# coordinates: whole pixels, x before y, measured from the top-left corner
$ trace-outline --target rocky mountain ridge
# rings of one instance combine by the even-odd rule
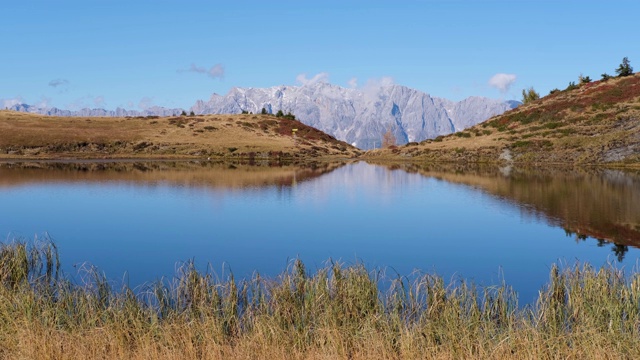
[[[362,149],[378,148],[381,144],[382,135],[390,129],[399,145],[411,142],[416,142],[461,130],[518,106],[518,101],[504,101],[479,97],[473,97],[457,102],[431,96],[426,93],[400,85],[391,85],[374,88],[355,89],[342,87],[322,82],[299,86],[280,86],[268,88],[234,88],[226,95],[213,94],[208,101],[200,100],[191,108],[196,114],[213,114],[251,112],[261,112],[263,108],[269,113],[274,113],[280,110],[286,113],[290,112],[303,122]]]
[[[187,112],[192,111],[196,114],[238,114],[243,112],[260,113],[264,107],[267,113],[274,114],[279,111],[293,114],[302,122],[362,149],[380,148],[383,134],[389,130],[394,134],[397,144],[422,141],[464,129],[518,106],[520,102],[498,100],[479,97],[470,97],[458,102],[430,96],[426,93],[400,85],[391,85],[358,89],[346,88],[323,82],[316,82],[300,86],[279,86],[267,88],[233,88],[225,95],[213,94],[208,101],[198,100]],[[140,111],[118,108],[114,110],[95,109],[65,110],[55,108],[41,108],[24,104],[15,104],[9,110],[55,116],[117,117],[160,116],[175,116],[186,110],[178,108],[170,109],[156,106]]]

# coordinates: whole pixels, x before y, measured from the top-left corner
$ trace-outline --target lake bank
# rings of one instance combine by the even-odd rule
[[[308,272],[302,262],[293,260],[287,270],[272,278],[257,275],[244,279],[199,272],[191,262],[185,262],[171,279],[135,289],[112,284],[95,268],[80,269],[82,282],[78,284],[59,272],[59,257],[55,245],[47,241],[33,244],[16,242],[0,245],[0,294],[5,300],[0,303],[0,329],[5,336],[0,337],[1,354],[9,358],[42,359],[52,357],[89,358],[94,357],[142,359],[179,357],[241,359],[259,357],[364,359],[371,358],[546,358],[558,356],[576,358],[635,358],[640,356],[640,338],[637,325],[640,321],[640,274],[626,274],[614,267],[594,268],[588,265],[553,266],[534,306],[518,307],[518,295],[505,283],[477,288],[471,281],[460,279],[447,283],[437,275],[420,275],[407,278],[398,273],[391,276],[356,265],[346,266],[332,262],[315,272]]]

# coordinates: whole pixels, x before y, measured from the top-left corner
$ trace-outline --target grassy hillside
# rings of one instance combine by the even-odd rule
[[[0,158],[181,158],[185,157],[238,158],[284,158],[351,157],[359,155],[359,150],[324,133],[290,118],[267,115],[216,115],[196,116],[116,118],[106,117],[55,117],[7,111],[0,111]],[[294,137],[292,129],[298,129]]]
[[[481,162],[496,162],[500,161],[536,164],[563,163],[602,164],[631,164],[636,165],[640,163],[640,74],[583,84],[575,88],[556,92],[458,133],[396,148],[377,150],[366,153],[370,158],[415,159],[430,161]]]

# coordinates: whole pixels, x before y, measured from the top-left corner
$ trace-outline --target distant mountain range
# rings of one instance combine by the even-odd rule
[[[514,101],[503,101],[478,97],[471,97],[459,102],[433,97],[425,93],[399,85],[384,86],[373,89],[350,89],[322,82],[300,86],[282,86],[267,88],[234,88],[227,94],[223,96],[215,94],[207,101],[200,100],[191,108],[196,114],[258,112],[265,108],[267,112],[274,113],[280,110],[294,114],[301,121],[362,149],[380,147],[382,134],[389,129],[394,133],[398,144],[416,142],[461,130],[518,106],[521,103]]]
[[[345,88],[323,82],[318,82],[299,86],[280,86],[268,88],[233,88],[225,96],[213,94],[208,101],[198,100],[187,112],[193,111],[197,114],[231,114],[245,112],[260,113],[263,108],[269,113],[280,111],[294,114],[301,122],[314,127],[362,149],[380,147],[382,135],[390,129],[395,136],[398,144],[416,142],[461,130],[521,105],[516,101],[504,101],[479,97],[470,97],[458,102],[430,96],[426,93],[398,85],[391,85],[372,88],[357,89]],[[180,114],[184,109],[169,109],[161,107],[152,107],[143,111],[125,110],[84,109],[76,111],[62,110],[55,108],[39,108],[23,104],[11,106],[12,110],[58,116],[171,116]]]
[[[78,110],[66,110],[53,107],[48,107],[44,108],[25,104],[16,104],[7,108],[10,110],[44,115],[70,117],[125,117],[130,116],[134,117],[139,116],[171,116],[178,115],[185,110],[178,108],[170,109],[158,106],[150,107],[142,111],[128,110],[121,108],[117,108],[114,110],[107,110],[99,108],[89,109],[91,108],[85,108]]]

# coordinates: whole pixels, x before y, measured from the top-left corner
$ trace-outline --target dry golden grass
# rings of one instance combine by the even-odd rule
[[[182,158],[186,157],[243,158],[256,158],[354,157],[360,153],[358,149],[294,120],[266,115],[223,115],[119,118],[105,117],[54,117],[7,111],[0,111],[0,158]],[[292,128],[298,128],[297,136],[293,137]]]
[[[461,132],[394,149],[383,149],[366,152],[365,158],[382,159],[458,162],[498,162],[502,161],[533,164],[567,163],[633,165],[640,165],[640,73],[636,75],[580,85],[577,89],[557,92],[502,114]]]
[[[405,277],[387,278],[358,265],[346,267],[334,263],[310,275],[299,260],[275,279],[255,278],[239,281],[232,278],[220,279],[196,271],[192,263],[185,264],[170,284],[156,283],[136,293],[126,287],[115,291],[97,270],[87,269],[85,284],[73,284],[58,273],[57,251],[52,243],[27,244],[18,242],[0,246],[0,358],[13,359],[393,359],[630,359],[640,357],[640,274],[627,275],[612,266],[596,269],[584,264],[563,268],[551,267],[549,280],[534,305],[518,307],[516,294],[505,284],[477,289],[472,283],[462,280],[448,285],[437,275],[417,275],[410,280]]]

